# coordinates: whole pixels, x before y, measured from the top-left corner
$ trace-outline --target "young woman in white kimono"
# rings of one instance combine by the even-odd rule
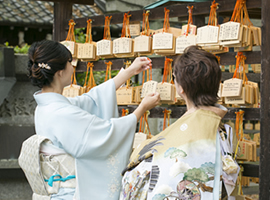
[[[216,104],[218,97],[217,95],[221,78],[221,72],[218,61],[214,55],[205,51],[200,48],[195,46],[191,46],[185,50],[184,54],[178,57],[174,63],[174,78],[177,93],[185,100],[187,107],[187,112],[173,124],[159,134],[150,139],[143,142],[134,150],[131,156],[129,165],[123,171],[122,187],[120,195],[120,200],[135,199],[146,200],[217,200],[220,198],[221,186],[221,154],[219,138],[219,127],[220,121],[225,114],[227,109]]]
[[[44,136],[52,141],[53,145],[48,145],[42,150],[46,152],[59,152],[63,151],[75,158],[76,174],[76,193],[74,188],[61,188],[57,194],[52,195],[52,199],[100,200],[114,199],[118,199],[121,182],[121,177],[120,172],[126,165],[131,152],[131,148],[138,119],[142,116],[145,111],[150,109],[157,105],[159,101],[159,94],[152,94],[146,97],[133,113],[124,117],[118,118],[118,112],[116,98],[116,90],[129,78],[149,68],[151,61],[144,57],[136,58],[130,67],[122,72],[112,79],[100,85],[93,88],[89,92],[74,98],[67,98],[61,95],[64,87],[70,85],[73,68],[71,64],[72,56],[65,46],[57,42],[51,41],[42,41],[33,44],[29,50],[29,61],[28,66],[30,73],[30,78],[33,84],[40,87],[41,91],[36,92],[34,95],[37,105],[35,113],[35,124],[36,134]]]

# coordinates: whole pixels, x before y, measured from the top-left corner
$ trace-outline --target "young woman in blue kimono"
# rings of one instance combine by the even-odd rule
[[[120,195],[120,200],[135,199],[146,200],[167,200],[171,199],[184,200],[217,200],[220,198],[221,178],[221,154],[219,138],[219,127],[220,121],[226,113],[226,108],[216,104],[218,97],[217,95],[221,78],[221,71],[216,57],[212,54],[207,52],[196,46],[191,46],[180,56],[174,61],[174,79],[177,93],[185,100],[187,108],[186,113],[170,126],[159,134],[150,139],[143,142],[132,153],[129,164],[123,171],[122,187]]]
[[[33,44],[29,50],[29,60],[28,67],[32,84],[42,89],[34,94],[37,105],[35,112],[35,124],[36,134],[44,136],[52,141],[51,150],[56,149],[63,151],[75,158],[76,174],[76,193],[74,188],[61,188],[57,194],[52,195],[52,199],[56,199],[97,200],[118,199],[121,182],[121,177],[120,172],[126,165],[130,154],[137,122],[146,110],[149,110],[158,104],[159,100],[159,94],[155,93],[147,96],[132,114],[124,117],[118,118],[118,112],[116,98],[116,90],[129,78],[147,69],[151,66],[151,61],[144,57],[136,58],[130,67],[122,72],[112,79],[100,85],[93,88],[89,92],[74,98],[67,98],[62,96],[63,88],[71,84],[71,76],[73,72],[73,67],[71,64],[72,57],[68,49],[60,43],[52,41],[41,41]]]

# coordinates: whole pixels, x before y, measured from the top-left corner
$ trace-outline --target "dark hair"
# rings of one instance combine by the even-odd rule
[[[57,71],[65,69],[66,65],[68,61],[71,62],[72,60],[72,56],[70,52],[65,46],[58,42],[46,40],[41,41],[33,43],[29,49],[28,53],[29,59],[28,63],[29,77],[31,79],[31,83],[35,86],[37,86],[41,88],[44,86],[49,86],[53,80],[54,75]],[[43,64],[42,63],[46,64],[51,68],[49,69],[39,67],[39,64]]]
[[[183,54],[177,57],[176,61],[174,63],[174,73],[177,83],[180,84],[188,98],[193,102],[196,107],[201,106],[213,106],[217,102],[218,98],[217,94],[219,89],[219,85],[221,78],[221,72],[217,58],[212,54],[204,50],[198,46],[191,46],[186,48]]]

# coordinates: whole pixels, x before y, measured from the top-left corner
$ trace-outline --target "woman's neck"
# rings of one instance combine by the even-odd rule
[[[200,109],[194,105],[194,103],[188,100],[186,100],[186,104],[187,110],[185,114],[182,116],[190,114],[194,112],[198,109]]]
[[[52,82],[50,86],[44,86],[42,89],[42,93],[46,93],[51,92],[55,93],[62,94],[63,90],[63,86],[62,88],[59,84],[54,84]]]

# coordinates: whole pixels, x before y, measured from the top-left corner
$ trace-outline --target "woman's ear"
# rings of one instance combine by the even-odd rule
[[[184,91],[181,85],[178,84],[180,94],[183,94],[184,92]]]
[[[63,70],[59,70],[54,74],[60,77],[64,76],[63,75]]]
[[[179,95],[183,98],[185,102],[187,102],[187,98],[186,94],[181,85],[178,85],[178,90],[177,91]]]

